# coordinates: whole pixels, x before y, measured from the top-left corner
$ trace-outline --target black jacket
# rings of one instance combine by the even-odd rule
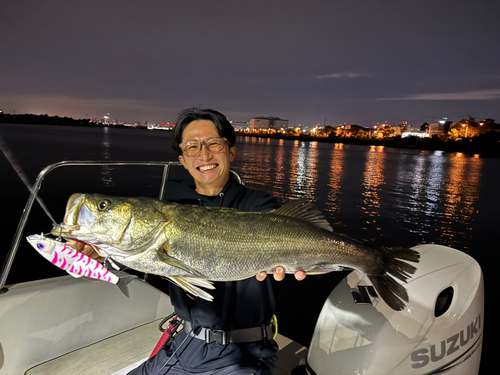
[[[184,290],[170,283],[169,291],[172,303],[179,317],[192,323],[194,330],[198,327],[206,327],[214,329],[230,330],[254,327],[269,323],[274,312],[275,304],[270,277],[263,282],[259,282],[254,278],[231,282],[214,282],[215,289],[209,292],[215,297],[212,302],[188,296]],[[196,372],[207,371],[220,367],[247,361],[254,362],[259,358],[264,358],[274,354],[277,350],[272,343],[257,342],[245,344],[238,344],[232,343],[226,346],[213,343],[208,345],[202,340],[188,338],[177,356],[182,366],[188,371]],[[168,201],[192,205],[230,207],[250,211],[269,211],[279,207],[278,201],[267,193],[247,188],[231,177],[221,193],[215,197],[208,197],[200,195],[194,190],[193,186],[172,182],[166,184],[165,190]],[[176,336],[173,346],[175,348],[184,340],[186,332],[182,332]]]

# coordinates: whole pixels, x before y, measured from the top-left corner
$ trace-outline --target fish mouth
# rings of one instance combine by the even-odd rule
[[[212,164],[204,165],[196,167],[197,170],[201,172],[203,172],[207,171],[212,170],[218,167],[220,165],[217,163]]]
[[[75,239],[79,236],[79,232],[82,228],[82,226],[78,224],[79,213],[83,204],[85,194],[79,193],[74,193],[69,199],[66,206],[66,212],[62,223],[55,225],[50,233],[56,236],[61,236],[65,238],[70,238]]]
[[[77,225],[78,220],[84,201],[85,194],[75,193],[69,199],[66,208],[66,214],[64,217],[64,223],[68,225]]]
[[[51,232],[54,236],[60,236],[67,239],[77,239],[86,242],[91,243],[89,240],[93,239],[93,234],[90,229],[91,224],[96,220],[95,216],[84,206],[86,194],[81,193],[74,193],[68,200],[66,207],[66,212],[62,223],[55,225]]]

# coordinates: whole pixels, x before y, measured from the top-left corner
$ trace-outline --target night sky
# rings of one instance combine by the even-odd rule
[[[500,123],[500,0],[322,0],[264,0],[239,0],[83,1],[2,0],[0,4],[0,108],[6,113],[33,113],[83,118],[110,114],[111,118],[127,122],[173,122],[181,109],[197,106],[219,110],[235,121],[249,121],[252,116],[275,116],[289,120],[289,125],[337,125],[344,122],[366,126],[379,122],[398,123],[402,120],[419,127],[424,122],[436,122],[444,117],[457,121],[469,115],[478,119],[492,118]]]

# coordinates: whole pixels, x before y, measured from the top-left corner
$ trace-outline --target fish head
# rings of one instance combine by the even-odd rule
[[[60,228],[57,226],[53,233],[58,229],[63,237],[77,239],[83,241],[91,239],[98,238],[105,242],[114,243],[118,243],[122,237],[131,220],[132,214],[132,207],[119,199],[97,194],[89,194],[75,193],[69,199],[66,206],[66,210],[63,222]]]
[[[148,245],[160,227],[168,221],[163,215],[160,207],[162,202],[148,198],[115,197],[98,194],[91,194],[75,193],[68,200],[63,223],[52,230],[53,235],[60,235],[65,238],[75,239],[95,245],[112,255],[117,252],[122,255],[124,251],[132,251],[136,252]]]
[[[42,235],[34,234],[36,235],[31,235],[26,238],[29,243],[38,251],[41,253],[48,254],[52,254],[56,247],[56,245],[55,240],[46,237]]]

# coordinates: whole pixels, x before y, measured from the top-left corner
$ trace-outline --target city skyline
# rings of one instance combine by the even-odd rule
[[[85,118],[107,113],[123,122],[174,123],[177,113],[183,108],[198,106],[219,110],[235,121],[245,121],[258,116],[275,116],[288,120],[291,125],[335,125],[346,123],[367,126],[376,123],[407,121],[412,124],[434,123],[444,118],[456,121],[469,117],[500,119],[500,49],[496,46],[500,36],[497,17],[500,13],[500,2],[485,0],[472,3],[464,0],[435,2],[426,0],[409,4],[396,1],[352,1],[266,2],[258,0],[250,3],[225,1],[143,2],[123,1],[119,3],[90,1],[84,3],[20,1],[3,4],[0,16],[0,42],[3,58],[0,62],[0,108],[6,113],[30,113]]]

